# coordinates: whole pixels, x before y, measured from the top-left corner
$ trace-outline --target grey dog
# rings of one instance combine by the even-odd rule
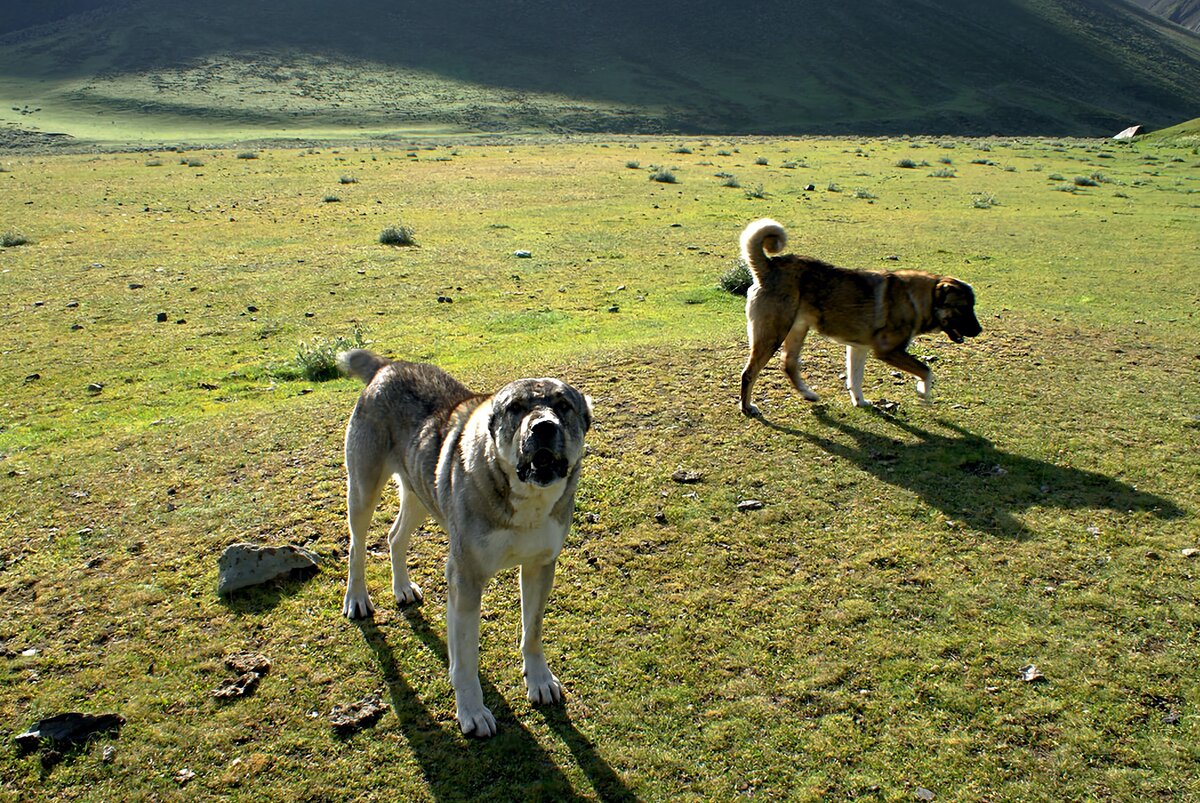
[[[495,718],[484,703],[478,672],[481,595],[488,581],[501,570],[520,565],[523,670],[529,700],[534,703],[561,702],[563,687],[547,665],[542,645],[543,617],[554,578],[555,564],[571,522],[586,433],[593,419],[590,399],[559,379],[517,379],[493,395],[474,393],[444,371],[431,365],[389,360],[359,348],[337,355],[341,371],[367,382],[348,423],[345,442],[350,550],[347,586],[342,612],[352,619],[373,614],[365,579],[366,534],[388,477],[396,479],[401,509],[389,532],[393,595],[401,605],[421,601],[423,592],[408,576],[406,554],[412,532],[431,514],[449,535],[447,627],[450,678],[455,691],[457,720],[463,733],[487,738],[496,732]]]

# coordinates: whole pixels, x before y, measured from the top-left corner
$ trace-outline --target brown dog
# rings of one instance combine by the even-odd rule
[[[798,392],[809,401],[819,400],[800,375],[799,353],[810,328],[846,345],[847,365],[846,385],[855,406],[869,406],[862,394],[863,368],[868,351],[884,362],[918,377],[917,392],[922,402],[931,402],[932,376],[929,367],[906,351],[916,335],[941,330],[957,344],[982,332],[974,311],[974,294],[971,286],[957,279],[919,271],[869,272],[837,267],[810,257],[780,254],[786,245],[786,232],[780,224],[767,218],[749,224],[740,237],[741,253],[754,278],[746,303],[750,355],[741,377],[741,411],[748,416],[760,414],[750,397],[757,376],[782,343],[785,373]]]

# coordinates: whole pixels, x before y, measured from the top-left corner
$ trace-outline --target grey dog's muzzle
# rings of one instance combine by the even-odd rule
[[[558,420],[549,416],[544,416],[531,425],[521,443],[517,468],[518,479],[523,482],[546,486],[566,477],[570,469],[570,464],[565,454],[566,437],[562,427]]]

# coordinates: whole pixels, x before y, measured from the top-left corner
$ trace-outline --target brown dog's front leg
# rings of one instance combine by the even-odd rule
[[[903,350],[897,350],[886,353],[876,352],[876,357],[887,364],[918,377],[917,392],[922,402],[929,404],[932,400],[932,371],[927,365]]]

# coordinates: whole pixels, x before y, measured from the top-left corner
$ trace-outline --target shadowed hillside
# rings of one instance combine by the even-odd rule
[[[943,0],[881,0],[857,7],[809,0],[768,0],[748,8],[707,0],[686,4],[598,0],[585,6],[545,0],[453,0],[437,5],[378,0],[341,4],[303,0],[245,3],[218,0],[200,5],[164,0],[128,0],[0,38],[0,122],[41,131],[61,119],[61,130],[145,119],[274,131],[324,127],[379,132],[429,127],[452,131],[553,130],[775,134],[802,133],[1108,134],[1135,122],[1157,128],[1193,117],[1200,104],[1200,39],[1116,0],[1010,0],[965,4]]]

